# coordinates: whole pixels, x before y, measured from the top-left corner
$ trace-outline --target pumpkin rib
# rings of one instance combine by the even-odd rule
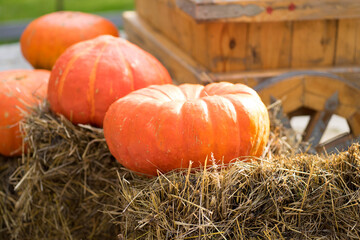
[[[201,85],[197,85],[195,88],[193,85],[189,84],[183,84],[179,86],[179,87],[183,93],[187,100],[196,99],[200,99],[201,92],[202,92],[204,88],[205,87]]]
[[[116,48],[121,54],[119,54],[119,55],[125,64],[128,68],[131,76],[131,87],[130,91],[134,91],[135,90],[134,81],[134,71],[131,65],[127,59],[126,59],[124,54],[120,46],[120,43],[116,43],[118,44],[115,44]]]
[[[262,140],[258,149],[256,153],[256,156],[261,156],[261,155],[263,151],[264,150],[261,150],[265,148],[267,143],[262,139]],[[262,112],[260,108],[260,110],[261,112],[264,117],[261,120],[260,125],[265,125],[266,123],[264,122],[264,118],[269,118],[268,112],[263,110]],[[267,133],[265,128],[262,128],[263,131],[260,134],[263,136],[267,136],[266,138],[270,137],[269,136],[269,131],[267,131]]]
[[[221,157],[224,156],[223,151],[225,145],[227,145],[229,136],[227,136],[228,132],[226,128],[228,125],[229,120],[225,112],[226,108],[222,101],[222,96],[214,95],[209,97],[204,97],[203,99],[207,104],[209,110],[209,114],[210,122],[213,128],[213,133],[210,138],[214,139],[213,152],[215,159],[220,160]]]
[[[161,93],[162,95],[167,97],[168,101],[173,101],[178,100],[173,98],[172,99],[171,95],[170,95],[165,91],[159,88],[156,88],[157,92]],[[186,96],[184,94],[184,101],[186,100]]]
[[[226,164],[241,157],[247,157],[241,160],[249,160],[262,152],[262,148],[267,140],[269,128],[269,119],[266,113],[267,109],[260,99],[247,91],[247,87],[238,86],[234,89],[229,89],[230,83],[226,85],[213,83],[205,87],[197,85],[181,85],[180,87],[173,85],[151,86],[138,90],[115,102],[106,115],[104,123],[104,132],[106,141],[110,142],[109,146],[110,151],[118,161],[131,170],[145,174],[156,175],[158,169],[163,173],[176,169],[188,167],[191,160],[193,168],[203,166],[208,158],[208,165],[214,164],[212,154],[217,161],[222,161]],[[215,90],[216,86],[220,86],[220,90]],[[237,91],[245,92],[236,95]],[[122,119],[127,119],[124,125]],[[110,122],[109,118],[115,120]],[[117,126],[117,122],[122,126]]]
[[[125,56],[125,50],[130,43],[125,40],[107,35],[98,37],[94,39],[78,43],[64,52],[57,61],[51,74],[49,85],[49,101],[51,110],[58,114],[62,114],[74,123],[91,124],[97,126],[102,127],[105,114],[111,104],[120,98],[125,96],[137,87],[143,87],[155,84],[160,84],[158,77],[154,75],[154,70],[148,68],[148,64],[146,61],[143,68],[142,63],[145,52],[139,48],[129,48]],[[128,58],[128,54],[136,56],[132,60]],[[76,97],[76,102],[71,99]],[[171,82],[170,77],[167,81]],[[136,67],[132,68],[135,63]]]
[[[154,105],[158,105],[158,103],[154,101],[139,100],[137,103],[130,101],[126,104],[122,104],[124,109],[120,109],[120,113],[125,111],[133,115],[137,121],[133,121],[132,119],[127,119],[122,126],[122,130],[120,135],[118,136],[125,140],[125,144],[129,146],[129,147],[125,149],[129,157],[128,159],[133,159],[138,158],[138,145],[144,145],[140,142],[143,138],[145,134],[151,131],[148,126],[144,126],[141,128],[138,127],[138,121],[144,120],[150,117],[154,117],[154,115],[144,114],[152,110],[154,108],[148,106]],[[154,141],[149,141],[149,144],[154,144]],[[134,162],[130,160],[130,164],[132,165]],[[134,166],[140,168],[143,166]],[[144,106],[143,103],[149,104]],[[140,134],[138,133],[143,132]],[[135,169],[137,168],[132,168]]]
[[[231,106],[231,111],[229,108],[229,112],[230,110],[234,116],[233,116],[232,120],[234,123],[234,130],[232,138],[236,138],[235,139],[230,141],[238,142],[240,144],[236,144],[235,149],[235,154],[233,155],[238,156],[242,155],[245,153],[241,153],[241,148],[243,144],[244,143],[240,140],[243,139],[240,137],[242,133],[241,132],[246,130],[242,124],[240,123],[239,118],[238,119],[239,114],[237,111],[237,109],[234,104],[230,99],[226,97],[227,95],[221,95],[220,97],[223,101],[228,103],[228,106]],[[223,115],[227,116],[229,115],[225,114]]]
[[[236,94],[225,94],[227,95],[223,95],[223,97],[229,100],[233,105],[236,110],[237,122],[237,126],[239,130],[239,136],[240,140],[243,139],[249,139],[250,137],[251,126],[250,125],[251,120],[249,116],[248,115],[248,111],[246,106]],[[241,145],[239,145],[239,151],[240,152],[235,155],[240,156],[246,157],[251,155],[250,149],[252,145],[248,142],[247,146],[242,140]]]
[[[168,84],[172,83],[171,77],[165,68],[156,58],[152,57],[150,53],[144,51],[139,47],[129,42],[127,45],[123,44],[120,44],[123,53],[126,58],[134,71],[134,81],[135,79],[134,86],[135,90],[154,84],[150,82],[157,81],[157,85],[164,85],[164,83]],[[161,76],[159,71],[156,71],[157,68],[154,68],[154,64],[161,65],[158,67],[163,69]],[[138,81],[143,78],[147,79],[144,81]],[[139,54],[140,50],[143,54],[141,57]],[[139,57],[143,61],[139,62]],[[139,71],[139,69],[143,69],[143,71]],[[165,81],[162,80],[165,79]]]
[[[71,68],[74,64],[76,60],[80,57],[85,54],[93,48],[93,45],[90,46],[72,57],[66,65],[64,72],[62,73],[57,91],[58,93],[58,102],[62,102],[61,101],[60,99],[62,98],[63,90],[66,79],[67,76]]]
[[[94,62],[93,69],[92,67],[91,72],[89,76],[89,82],[88,95],[88,99],[90,106],[90,122],[92,123],[94,122],[95,112],[95,82],[97,78],[96,73],[96,72],[100,58],[102,57],[104,51],[108,44],[108,43],[105,42],[97,56]]]

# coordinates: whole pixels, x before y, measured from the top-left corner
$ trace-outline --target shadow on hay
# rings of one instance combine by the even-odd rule
[[[0,239],[10,239],[11,228],[15,223],[13,212],[17,197],[17,194],[15,193],[13,185],[10,182],[10,177],[11,175],[19,165],[19,158],[7,158],[0,155],[0,178],[1,182],[0,187]]]
[[[13,213],[15,223],[11,227],[11,237],[17,239],[116,239],[118,231],[116,226],[110,223],[110,216],[103,214],[102,206],[113,202],[112,194],[117,186],[118,176],[121,169],[118,163],[111,157],[104,139],[102,129],[95,128],[85,125],[75,126],[62,117],[58,117],[49,112],[48,106],[42,106],[22,124],[22,130],[25,135],[25,142],[30,149],[29,153],[24,155],[21,163],[16,170],[12,173],[11,180],[15,190],[18,194]]]
[[[348,152],[325,157],[310,155],[303,155],[275,157],[269,161],[264,159],[251,163],[237,162],[225,169],[219,166],[194,172],[190,171],[186,174],[175,172],[157,177],[150,181],[120,179],[120,190],[117,194],[117,201],[109,207],[113,222],[119,226],[124,239],[284,239],[360,239],[360,209],[359,204],[360,188],[360,144],[354,144]]]

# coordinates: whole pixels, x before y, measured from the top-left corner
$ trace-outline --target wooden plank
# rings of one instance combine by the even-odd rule
[[[331,97],[334,93],[338,92],[339,104],[338,108],[336,109],[335,113],[347,119],[356,112],[360,105],[359,98],[360,100],[360,88],[344,80],[338,79],[333,79],[324,77],[308,76],[304,81],[305,90],[304,97],[304,102],[305,106],[315,110],[320,111],[324,108],[324,105],[327,99]]]
[[[292,54],[292,58],[291,62],[292,68],[310,68],[317,67],[332,66],[334,62],[335,50],[336,28],[336,20],[317,20],[315,21],[301,21],[293,23],[293,35]]]
[[[322,111],[325,107],[326,100],[328,99],[323,96],[315,93],[310,93],[305,91],[303,97],[303,99],[304,107],[318,111]],[[353,106],[346,105],[341,103],[341,99],[340,98],[340,103],[337,109],[336,108],[335,114],[336,114],[347,119],[351,116],[356,112],[356,108]]]
[[[215,81],[226,81],[235,82],[239,79],[254,79],[258,83],[262,82],[263,79],[271,78],[277,76],[282,75],[286,73],[298,72],[299,73],[304,72],[310,75],[314,73],[330,73],[340,77],[348,80],[347,76],[350,76],[352,80],[352,84],[356,85],[360,88],[360,67],[353,66],[355,67],[333,67],[315,68],[299,69],[295,70],[289,69],[277,69],[267,70],[245,71],[237,71],[225,73],[208,73],[211,78]]]
[[[298,99],[302,103],[303,85],[303,76],[297,76],[290,79],[286,79],[272,83],[270,83],[266,86],[257,91],[265,104],[270,104],[271,96],[276,97],[274,98],[284,101],[290,104],[283,104],[284,112],[287,113],[292,109],[295,110],[293,106]],[[293,107],[288,107],[291,105]],[[294,97],[293,99],[292,94]],[[294,104],[291,103],[294,102]]]
[[[324,109],[326,101],[326,98],[322,96],[315,94],[307,92],[304,92],[303,100],[304,104],[304,107],[318,111],[322,111]]]
[[[136,0],[136,12],[144,19],[157,31],[158,31],[168,38],[180,48],[186,52],[201,64],[210,68],[211,61],[208,56],[208,52],[207,43],[208,39],[207,34],[207,24],[197,23],[189,16],[178,8],[177,7],[174,0],[155,0],[151,1],[147,0]]]
[[[336,66],[343,66],[355,64],[360,64],[360,19],[343,19],[338,22],[337,42],[336,47]]]
[[[124,27],[127,34],[128,40],[138,45],[155,56],[162,62],[169,71],[173,79],[180,83],[184,82],[191,83],[201,83],[202,80],[206,79],[206,75],[201,74],[206,71],[192,59],[179,49],[170,41],[161,34],[153,30],[152,27],[143,20],[134,12],[125,12],[123,15],[124,23]]]
[[[247,47],[246,70],[270,69],[290,68],[291,44],[292,23],[288,22],[273,22],[269,23],[253,23],[249,24],[249,29]],[[231,69],[234,70],[240,70],[238,69]]]
[[[238,71],[219,73],[211,72],[203,65],[196,60],[188,53],[184,51],[163,35],[155,30],[146,22],[140,19],[137,14],[131,12],[124,14],[124,19],[126,20],[125,27],[126,32],[130,40],[149,51],[161,60],[168,66],[173,76],[182,76],[178,78],[179,82],[197,82],[199,83],[208,81],[221,82],[219,81],[237,82],[241,82],[253,87],[267,79],[287,73],[298,72],[302,72],[306,70],[306,73],[311,74],[308,69],[300,69],[300,71],[294,71],[290,69],[259,70],[253,71]],[[330,72],[339,75],[346,76],[350,74],[354,78],[353,81],[360,85],[360,67],[352,67],[310,68],[317,72]]]
[[[330,19],[336,19],[360,17],[360,2],[356,0],[281,0],[283,1],[275,0],[193,0],[176,0],[177,5],[184,11],[198,21],[210,21],[214,20],[227,21],[258,22],[282,21],[305,20]]]
[[[215,22],[213,23],[208,23],[206,31],[208,37],[206,43],[207,47],[206,56],[209,62],[207,64],[205,58],[203,62],[208,69],[213,72],[226,72],[234,70],[245,70],[246,52],[247,30],[247,24],[242,23],[238,24],[230,23],[221,23]]]
[[[284,22],[280,23],[251,23],[226,23],[216,22],[212,23],[208,23],[206,32],[208,36],[207,45],[206,58],[211,60],[208,64],[204,58],[201,62],[212,72],[226,72],[248,70],[289,68],[290,64],[291,44],[291,23]]]
[[[340,93],[339,94],[339,98],[342,104],[353,106],[360,105],[359,101],[360,97],[360,88],[344,80],[338,79],[332,79],[324,77],[312,76],[308,76],[305,80],[305,91],[311,93],[316,94],[325,98],[329,98],[331,96],[336,92]]]
[[[173,24],[174,11],[175,5],[174,0],[158,0],[154,1],[144,0],[136,0],[135,5],[137,13],[143,18],[155,29],[165,34],[173,41],[177,44],[181,44],[180,43],[177,32],[173,30]]]
[[[284,113],[289,113],[293,112],[297,110],[303,106],[303,98],[304,88],[303,84],[293,88],[292,90],[287,92],[282,98],[283,109]]]
[[[350,128],[352,132],[354,135],[359,137],[360,135],[360,108],[358,108],[356,112],[356,113],[349,118],[348,121],[350,125]]]

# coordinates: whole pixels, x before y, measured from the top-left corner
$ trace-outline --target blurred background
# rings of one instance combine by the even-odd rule
[[[30,22],[34,19],[51,12],[63,10],[78,11],[93,13],[105,17],[111,21],[122,31],[123,22],[122,21],[122,12],[125,11],[134,9],[134,0],[52,0],[0,0],[0,71],[14,69],[32,69],[31,65],[23,58],[19,44],[20,37],[23,31]]]
[[[122,37],[126,36],[122,29],[123,25],[122,16],[122,12],[129,10],[133,10],[135,7],[134,0],[0,0],[0,71],[14,69],[32,69],[31,65],[23,58],[18,42],[22,32],[29,23],[34,19],[51,12],[64,10],[75,11],[79,11],[97,14],[106,18],[113,22],[120,29]],[[338,116],[333,116],[323,137],[322,142],[332,137],[344,132],[348,132],[349,128],[346,120]],[[308,124],[309,118],[301,116],[302,117],[296,117],[291,120],[291,125],[300,135]]]
[[[117,25],[121,29],[122,25],[121,14],[122,11],[130,10],[134,9],[134,0],[58,0],[0,0],[0,44],[17,42],[22,32],[28,23],[32,20],[43,15],[51,12],[64,10],[79,11],[93,13],[103,16],[109,19]]]

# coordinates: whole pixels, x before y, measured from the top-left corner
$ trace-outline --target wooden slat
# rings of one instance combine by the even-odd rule
[[[360,108],[358,108],[356,112],[357,113],[353,113],[355,114],[349,118],[348,121],[350,125],[350,127],[354,135],[358,137],[360,136]]]
[[[154,1],[144,0],[135,0],[136,9],[137,13],[149,23],[155,29],[166,35],[170,39],[177,44],[182,44],[180,36],[176,30],[174,32],[174,27],[177,26],[176,22],[177,15],[175,12],[176,6],[174,0],[158,0]]]
[[[305,106],[319,111],[324,108],[324,105],[327,99],[337,92],[339,97],[339,105],[335,112],[337,114],[344,117],[344,118],[348,118],[355,113],[360,106],[360,88],[344,80],[338,79],[332,79],[324,77],[308,76],[310,77],[305,78],[304,84],[305,88],[304,101]]]
[[[270,69],[290,68],[291,44],[292,24],[289,22],[275,22],[270,23],[253,23],[249,24],[249,29],[247,47],[246,70]],[[237,68],[232,70],[238,70]]]
[[[295,110],[302,105],[297,106],[298,99],[302,103],[303,87],[303,76],[297,76],[290,79],[279,81],[273,83],[270,83],[266,86],[257,91],[265,104],[270,104],[271,96],[275,97],[275,98],[286,102],[286,104],[283,104],[284,112],[287,113],[291,110]],[[293,102],[297,102],[294,105]]]
[[[123,16],[126,22],[126,32],[130,40],[134,41],[137,44],[146,49],[159,58],[167,65],[174,76],[187,76],[180,78],[179,82],[200,82],[209,80],[217,82],[223,81],[236,82],[241,82],[253,87],[262,82],[266,79],[281,75],[293,71],[290,69],[279,69],[267,70],[245,71],[221,72],[218,73],[211,72],[202,64],[199,63],[195,58],[175,44],[162,34],[152,28],[147,21],[141,20],[136,13],[127,13]],[[319,72],[330,72],[345,77],[350,74],[353,78],[353,82],[359,84],[358,87],[360,87],[360,67],[331,67],[317,68],[313,66],[309,69]],[[305,68],[298,71],[308,71],[310,70]]]
[[[134,12],[125,12],[123,15],[124,23],[124,27],[127,34],[128,40],[138,45],[155,56],[166,66],[174,80],[179,82],[198,83],[204,78],[201,73],[206,71],[193,60],[178,48],[170,41],[161,34],[155,31],[143,20]]]
[[[343,66],[355,64],[360,64],[360,19],[343,19],[338,22],[337,42],[336,47],[336,66]]]
[[[202,61],[209,70],[213,72],[227,72],[235,70],[245,70],[246,54],[246,50],[247,32],[248,24],[241,23],[237,24],[231,23],[210,23],[206,24],[206,33],[208,37],[205,43],[206,43],[207,47],[206,52],[206,56],[210,62]]]
[[[228,21],[257,22],[304,20],[327,19],[334,19],[358,17],[360,16],[360,2],[357,0],[281,0],[283,1],[275,0],[177,0],[177,5],[184,11],[198,21],[213,21],[211,20]]]
[[[283,105],[283,109],[285,113],[290,113],[294,111],[295,111],[303,106],[303,98],[304,88],[302,84],[298,86],[289,91],[282,97]]]
[[[337,31],[337,20],[322,20],[310,21],[249,23],[233,22],[209,22],[199,23],[176,6],[175,0],[136,0],[136,8],[139,15],[143,18],[157,31],[163,34],[195,60],[213,73],[220,73],[249,70],[264,70],[273,69],[329,67],[335,64],[342,66],[360,65],[360,42],[360,37],[356,37],[356,43],[352,40],[355,33],[356,23],[360,21],[355,19],[339,21],[339,31]],[[346,21],[351,22],[351,27],[342,27]],[[353,61],[343,60],[345,56]]]
[[[208,43],[209,39],[207,29],[210,27],[206,24],[196,23],[195,20],[176,7],[175,0],[136,0],[136,12],[153,27],[155,31],[158,31],[173,42],[173,43],[186,52],[201,64],[210,68],[212,60],[208,56]]]
[[[360,98],[360,88],[357,87],[346,81],[339,79],[329,79],[325,77],[310,76],[305,79],[305,91],[311,93],[316,94],[325,98],[328,98],[336,92],[339,92],[339,99],[341,99],[341,103],[345,105],[355,106],[360,103],[358,103]]]
[[[299,21],[293,23],[293,35],[292,54],[292,58],[291,62],[292,68],[312,68],[315,66],[319,67],[324,66],[332,66],[334,62],[335,50],[336,28],[337,27],[336,20],[320,20],[316,21]]]
[[[227,23],[215,22],[206,24],[206,33],[208,37],[206,43],[207,47],[205,52],[202,53],[202,58],[198,55],[196,59],[203,64],[212,72],[227,72],[247,70],[253,70],[264,69],[262,70],[273,69],[288,68],[290,65],[291,43],[291,23],[237,23]],[[198,31],[199,34],[204,31]]]
[[[303,98],[304,103],[304,107],[309,108],[314,110],[319,111],[323,110],[326,102],[326,98],[322,96],[320,96],[316,94],[305,92]]]

